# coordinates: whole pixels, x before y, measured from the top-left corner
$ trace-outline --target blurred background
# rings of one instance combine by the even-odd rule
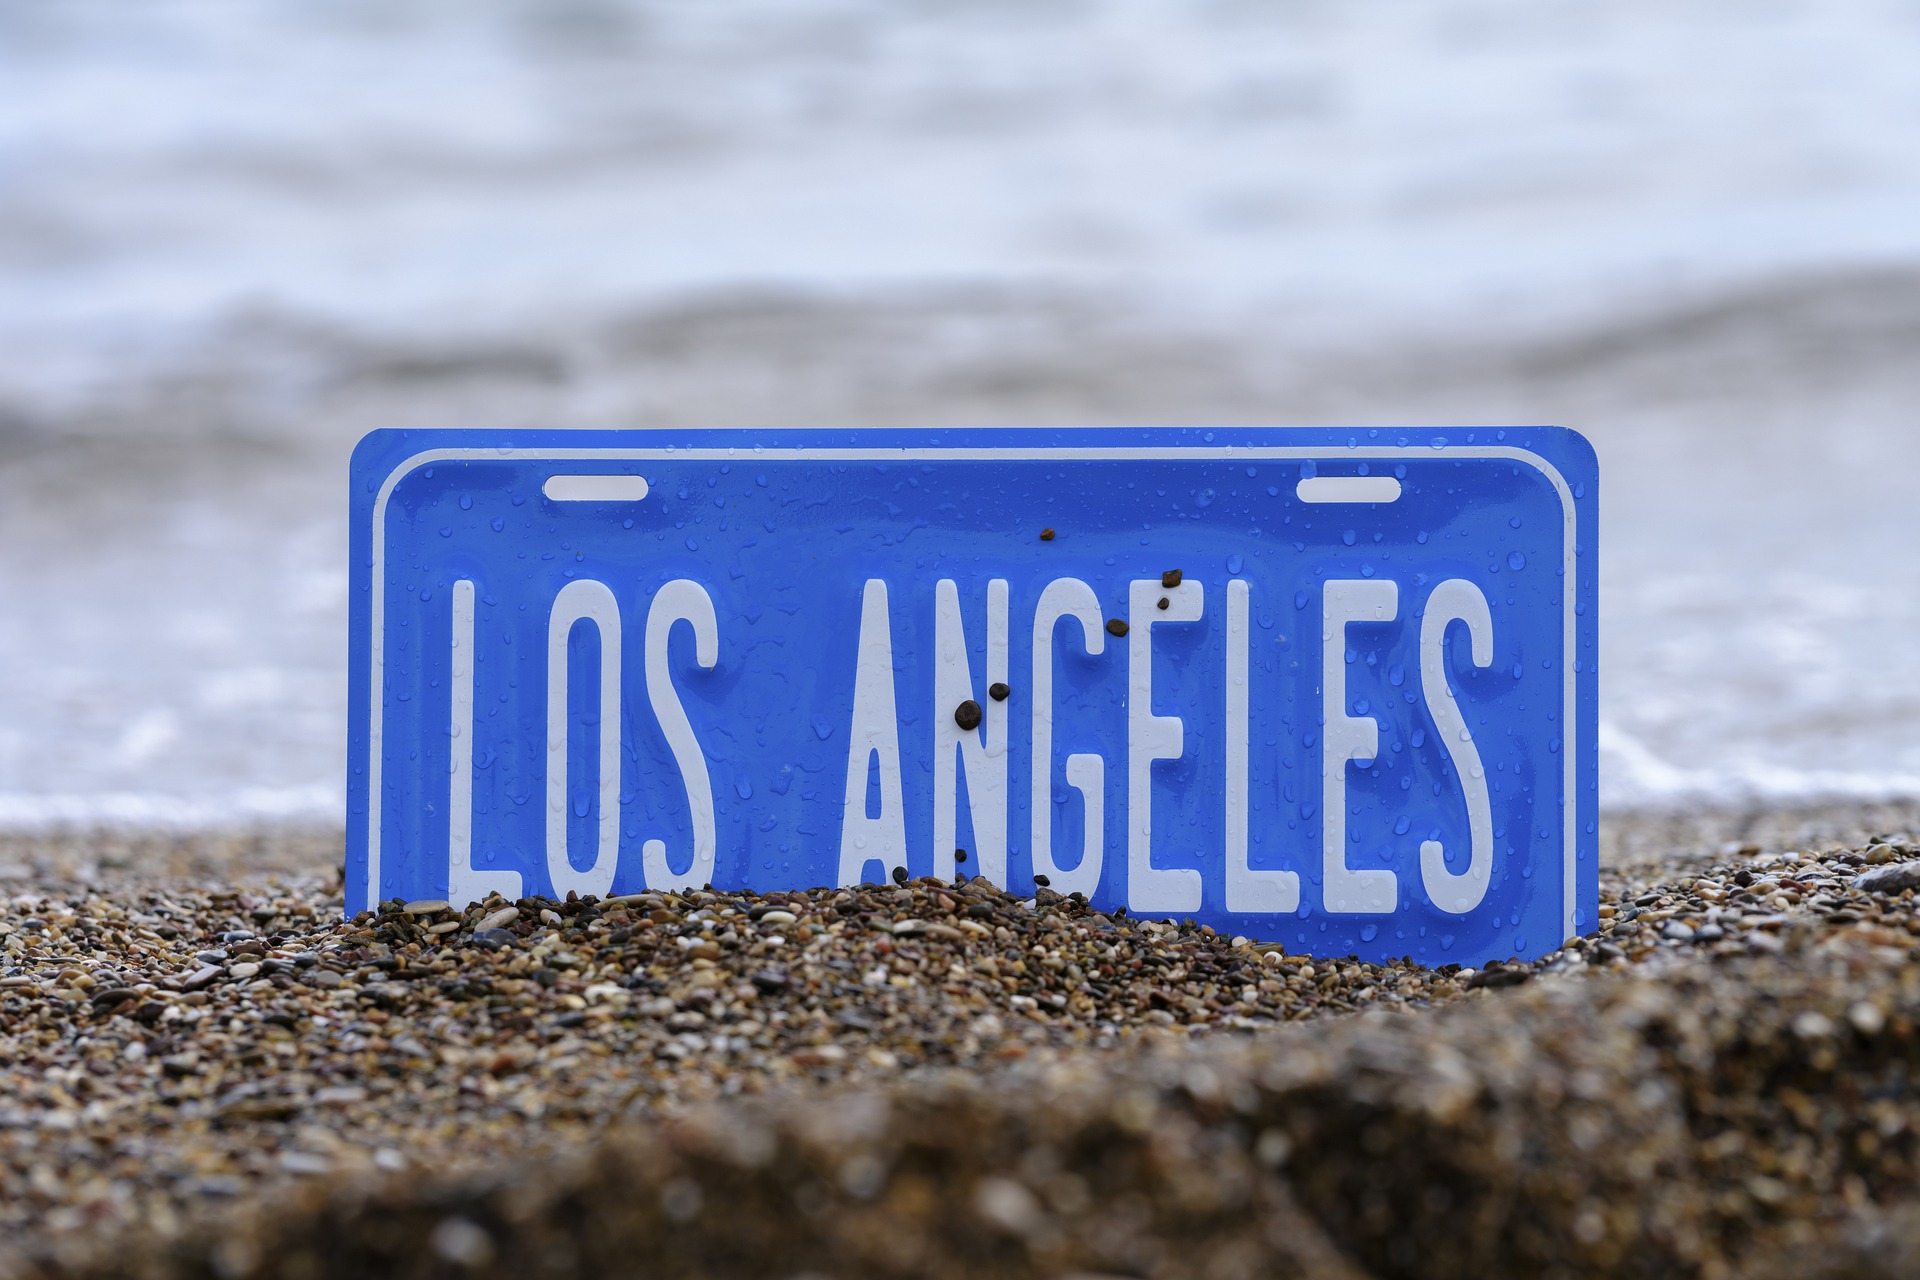
[[[1911,0],[1212,0],[1109,4],[1040,0],[248,0],[10,0],[0,7],[0,831],[106,823],[185,827],[341,821],[345,738],[346,454],[374,426],[547,426],[1563,422],[1590,435],[1603,459],[1603,793],[1610,816],[1920,798],[1920,5]]]

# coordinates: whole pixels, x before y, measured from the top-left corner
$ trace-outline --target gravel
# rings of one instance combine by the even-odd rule
[[[1739,1275],[1794,1259],[1804,1275],[1905,1248],[1898,1208],[1916,1180],[1920,904],[1874,877],[1920,865],[1910,840],[1888,834],[1857,847],[1741,854],[1691,865],[1647,863],[1607,873],[1599,932],[1537,962],[1448,971],[1301,958],[1174,922],[1115,919],[1045,889],[1026,900],[974,881],[767,895],[700,893],[561,902],[401,903],[342,922],[337,882],[256,848],[216,866],[184,869],[178,848],[82,869],[35,865],[0,909],[0,1212],[11,1273],[112,1276],[578,1273],[768,1275],[1124,1273],[1142,1275]]]

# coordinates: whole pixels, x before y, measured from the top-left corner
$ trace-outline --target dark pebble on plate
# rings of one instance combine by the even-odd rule
[[[1163,588],[1171,589],[1179,586],[1182,581],[1182,570],[1178,569],[1164,571],[1161,577],[1161,584]]]
[[[971,699],[959,703],[954,712],[955,723],[964,731],[971,731],[980,725],[982,718],[982,711],[978,703]]]
[[[1010,695],[1010,686],[1002,681],[991,684],[988,691],[991,698],[996,701],[1005,701]]]
[[[909,878],[907,870],[904,866],[896,866],[891,873],[891,877],[896,884],[901,885],[905,885]]]
[[[1055,535],[1055,531],[1051,526],[1042,530],[1039,536],[1041,541],[1050,541],[1054,539]]]
[[[1128,633],[1129,627],[1127,622],[1118,618],[1108,619],[1105,629],[1108,633],[1116,637],[1123,637]]]

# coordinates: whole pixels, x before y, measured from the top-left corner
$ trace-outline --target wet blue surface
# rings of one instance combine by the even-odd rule
[[[619,848],[613,893],[648,888],[642,845],[660,839],[676,872],[694,855],[691,799],[645,682],[648,608],[665,582],[690,579],[713,601],[718,661],[699,665],[690,623],[668,632],[667,669],[712,779],[716,887],[812,887],[839,880],[849,770],[879,772],[869,752],[849,749],[863,592],[871,578],[886,582],[908,872],[934,872],[935,723],[954,708],[935,704],[935,584],[956,585],[976,700],[987,706],[987,583],[1008,582],[1007,881],[1030,891],[1033,614],[1043,588],[1060,577],[1088,583],[1105,618],[1129,620],[1129,583],[1176,569],[1201,593],[1201,618],[1152,627],[1152,712],[1182,719],[1182,754],[1152,765],[1152,865],[1200,872],[1201,905],[1176,914],[1316,954],[1466,963],[1539,954],[1593,925],[1597,896],[1595,757],[1595,461],[1584,440],[1559,429],[1197,429],[952,432],[380,432],[355,453],[347,882],[350,912],[368,904],[374,651],[381,646],[377,897],[440,897],[448,891],[450,781],[459,751],[471,749],[473,869],[520,872],[524,893],[551,892],[547,831],[548,615],[561,588],[586,578],[610,588],[621,618]],[[1054,629],[1051,825],[1055,862],[1068,869],[1080,853],[1086,808],[1064,776],[1068,754],[1102,756],[1104,844],[1096,905],[1143,907],[1127,861],[1129,640],[1106,635],[1102,654],[1085,653],[1076,621]],[[1329,912],[1324,895],[1323,613],[1327,581],[1394,582],[1399,604],[1391,619],[1350,624],[1340,634],[1347,714],[1377,723],[1378,754],[1345,766],[1346,865],[1394,873],[1397,907],[1389,913]],[[1466,779],[1440,739],[1421,675],[1421,613],[1434,587],[1457,578],[1479,590],[1492,623],[1492,662],[1477,667],[1465,623],[1446,632],[1446,673],[1483,766],[1492,820],[1491,874],[1483,900],[1459,914],[1434,905],[1421,874],[1421,843],[1440,841],[1450,873],[1466,870],[1470,840]],[[1248,589],[1248,866],[1299,873],[1298,905],[1281,914],[1226,909],[1228,582]],[[598,827],[599,629],[581,622],[569,634],[567,834],[573,868],[592,864]],[[474,583],[473,735],[451,732],[455,581]],[[642,474],[651,491],[639,502],[550,502],[541,491],[550,475]],[[1392,503],[1305,504],[1295,486],[1314,475],[1396,477],[1403,493]],[[978,850],[963,780],[955,845]],[[871,775],[862,818],[882,816],[883,790]],[[826,458],[830,448],[885,456]]]

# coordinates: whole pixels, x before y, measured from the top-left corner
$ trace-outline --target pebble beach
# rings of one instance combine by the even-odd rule
[[[579,1274],[790,1275],[1260,1275],[1284,1268],[1312,1276],[1881,1274],[1920,1239],[1899,1215],[1920,1176],[1912,1074],[1920,1035],[1920,815],[1889,807],[1774,820],[1776,842],[1637,855],[1675,829],[1616,830],[1602,884],[1602,928],[1535,963],[1430,969],[1305,957],[1174,921],[1115,918],[1044,889],[1025,899],[972,879],[768,894],[697,892],[572,901],[399,902],[344,920],[326,834],[14,840],[0,931],[0,1170],[6,1275],[186,1277]]]

